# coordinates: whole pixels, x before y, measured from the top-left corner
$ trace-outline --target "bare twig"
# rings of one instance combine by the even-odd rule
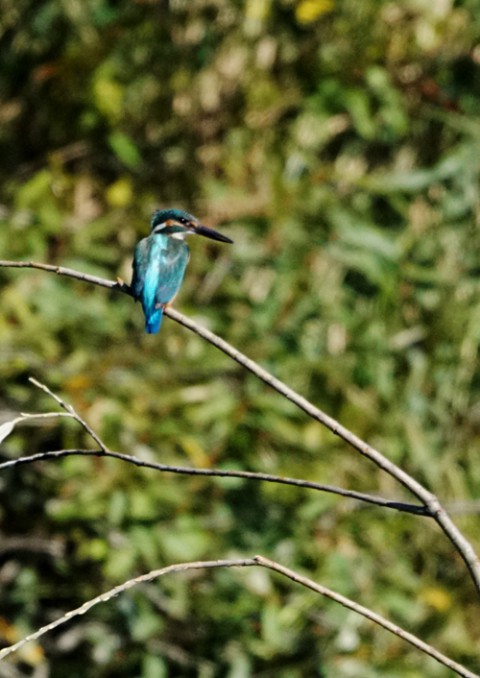
[[[117,282],[111,281],[88,274],[73,270],[69,268],[30,261],[16,261],[0,260],[0,267],[15,268],[29,268],[41,270],[76,279],[84,282],[88,282],[105,288],[112,289],[131,295],[131,291],[128,285]]]
[[[389,631],[462,676],[469,678],[479,678],[478,674],[475,674],[456,662],[447,657],[414,635],[369,609],[334,591],[306,577],[300,575],[296,572],[258,554],[254,559],[258,565],[273,570],[295,582],[320,594],[365,617]]]
[[[30,376],[29,381],[37,387],[45,392],[55,400],[68,414],[70,416],[76,420],[99,446],[104,453],[109,451],[107,446],[103,442],[97,434],[81,416],[76,411],[73,406],[67,403],[57,395],[51,391],[48,387]]]
[[[270,474],[228,469],[202,469],[190,467],[167,465],[140,459],[134,456],[113,451],[76,449],[64,449],[39,453],[10,460],[0,463],[0,471],[20,465],[72,456],[99,456],[112,458],[141,467],[152,469],[157,471],[184,475],[229,478],[240,478],[286,485],[315,490],[333,494],[402,512],[428,517],[432,517],[427,508],[421,505],[410,504],[386,499],[379,496],[353,491],[330,485],[295,478],[276,476]]]
[[[205,561],[175,564],[155,570],[135,578],[131,579],[88,601],[79,607],[69,611],[61,617],[46,625],[14,644],[0,650],[0,661],[12,653],[17,651],[28,642],[37,639],[73,618],[84,614],[96,605],[106,602],[139,584],[149,582],[164,575],[171,573],[200,569],[208,569],[222,567],[244,567],[256,565],[255,559],[244,559]]]
[[[166,307],[165,314],[208,341],[290,401],[309,416],[323,425],[346,442],[354,449],[397,480],[424,504],[463,559],[469,571],[478,593],[480,594],[480,561],[472,546],[455,525],[435,495],[402,469],[388,459],[380,452],[296,392],[218,336],[189,319],[171,307]],[[33,262],[0,261],[0,267],[27,268],[40,269],[119,291],[131,296],[131,291],[128,285],[103,279],[66,268]]]
[[[150,582],[167,574],[190,571],[191,570],[259,566],[276,572],[296,583],[338,603],[377,624],[421,651],[464,678],[479,678],[479,676],[451,659],[417,637],[369,609],[356,603],[350,599],[301,575],[296,572],[262,556],[258,555],[252,558],[190,562],[177,564],[158,569],[129,580],[118,586],[86,602],[81,606],[69,611],[61,617],[46,625],[14,644],[0,650],[0,661],[9,655],[23,647],[27,643],[37,639],[61,625],[76,617],[84,614],[98,604],[106,602],[139,584]]]
[[[57,418],[74,418],[72,414],[64,412],[30,413],[21,412],[19,417],[15,421],[15,423],[21,423],[25,421],[34,420],[48,419]]]

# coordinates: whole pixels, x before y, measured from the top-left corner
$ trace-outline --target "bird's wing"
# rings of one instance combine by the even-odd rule
[[[131,286],[134,298],[137,300],[141,297],[144,285],[144,276],[140,275],[140,271],[143,264],[143,267],[148,258],[148,253],[149,247],[147,238],[144,238],[137,244],[134,251],[133,265],[133,272]]]
[[[160,305],[164,305],[170,302],[174,297],[178,291],[182,283],[189,258],[189,254],[188,247],[182,243],[183,247],[171,257],[162,263],[160,270],[159,280],[155,296],[155,302]]]

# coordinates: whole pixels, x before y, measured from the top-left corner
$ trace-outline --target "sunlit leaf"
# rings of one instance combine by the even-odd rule
[[[128,167],[133,169],[139,166],[141,162],[141,156],[137,146],[129,136],[119,131],[111,133],[108,140],[111,147],[119,159]],[[125,189],[123,189],[124,194],[125,196]]]
[[[11,421],[3,423],[0,427],[0,442],[2,442],[11,434],[14,429],[16,424],[19,420],[17,419]]]

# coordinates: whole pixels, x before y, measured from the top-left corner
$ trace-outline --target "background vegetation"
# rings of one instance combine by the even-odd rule
[[[404,467],[449,503],[479,499],[480,380],[477,365],[480,331],[479,243],[480,101],[480,3],[476,0],[200,0],[140,1],[2,0],[0,19],[0,258],[37,260],[129,281],[133,245],[147,232],[150,213],[159,206],[182,206],[234,238],[234,247],[192,241],[192,261],[176,306],[231,342]],[[479,672],[480,615],[464,564],[427,520],[359,506],[329,495],[247,482],[161,476],[106,460],[72,458],[18,469],[1,476],[0,631],[6,644],[124,579],[179,560],[263,554],[295,568],[397,621]],[[401,499],[395,484],[206,343],[166,319],[160,336],[144,336],[141,310],[126,297],[42,272],[0,270],[0,401],[2,421],[17,411],[51,411],[50,400],[26,382],[31,374],[63,394],[114,449],[169,463],[242,468],[308,478]],[[449,673],[383,631],[308,592],[253,570],[175,576],[121,597],[25,651],[0,672],[4,676],[230,676],[444,677]],[[55,421],[17,430],[2,447],[2,458],[90,443],[73,423]],[[479,552],[478,514],[461,513],[456,522]]]

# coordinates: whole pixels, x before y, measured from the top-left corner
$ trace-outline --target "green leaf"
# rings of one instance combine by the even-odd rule
[[[116,130],[109,135],[108,140],[110,146],[119,160],[132,170],[138,168],[142,160],[138,148],[130,137],[124,133]]]

